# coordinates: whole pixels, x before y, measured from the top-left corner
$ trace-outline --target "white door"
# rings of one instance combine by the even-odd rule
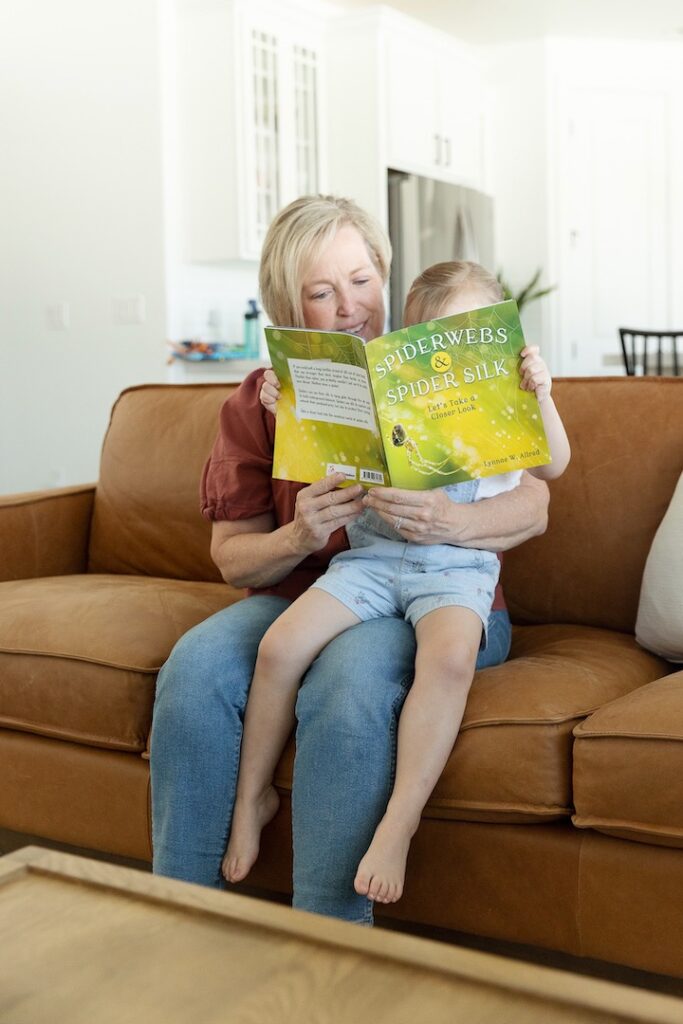
[[[624,374],[618,327],[657,329],[669,322],[671,289],[670,208],[667,149],[667,97],[663,92],[591,90],[567,91],[560,104],[558,167],[559,224],[559,288],[558,293],[561,371],[565,375]]]

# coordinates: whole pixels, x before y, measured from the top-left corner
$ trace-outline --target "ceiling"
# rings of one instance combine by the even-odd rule
[[[567,0],[387,0],[386,5],[431,24],[471,43],[502,42],[536,38],[549,35],[561,36],[651,40],[683,42],[683,3],[678,0]],[[373,0],[340,0],[341,5],[350,8],[373,6]]]

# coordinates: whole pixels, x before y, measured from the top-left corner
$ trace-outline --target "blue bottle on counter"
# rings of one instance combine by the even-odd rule
[[[248,299],[248,308],[244,315],[244,326],[243,345],[245,357],[251,359],[258,359],[260,343],[259,320],[260,311],[256,299]]]

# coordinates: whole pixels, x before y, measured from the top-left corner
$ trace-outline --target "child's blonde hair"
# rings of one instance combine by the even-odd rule
[[[273,323],[285,326],[304,327],[302,303],[302,286],[309,269],[325,246],[331,242],[340,228],[349,225],[355,228],[363,239],[369,255],[383,282],[387,281],[391,260],[391,248],[389,240],[379,223],[352,200],[331,195],[308,195],[295,200],[277,214],[269,228],[263,245],[259,273],[259,284],[262,303]]]
[[[429,266],[414,281],[407,296],[404,309],[403,326],[407,326],[438,317],[448,302],[452,301],[465,288],[473,286],[484,291],[492,304],[503,300],[503,291],[499,281],[489,272],[479,264],[471,261],[446,261]]]

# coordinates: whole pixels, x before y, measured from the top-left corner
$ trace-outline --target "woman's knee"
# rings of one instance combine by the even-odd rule
[[[271,623],[289,603],[277,598],[251,598],[224,609],[195,626],[178,640],[159,674],[155,710],[161,704],[182,705],[184,712],[191,712],[193,706],[204,708],[217,698],[222,700],[244,702],[250,684],[259,643]]]
[[[308,715],[329,719],[372,722],[377,716],[385,721],[389,713],[402,703],[413,679],[415,654],[415,637],[411,626],[399,618],[381,618],[354,626],[333,640],[321,653],[307,673],[299,693],[297,712],[300,721]]]

